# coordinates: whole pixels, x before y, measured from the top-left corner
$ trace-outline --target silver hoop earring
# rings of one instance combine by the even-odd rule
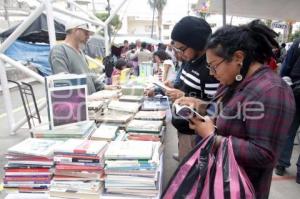
[[[241,81],[243,78],[241,74],[239,74],[235,76],[235,80],[237,81]]]

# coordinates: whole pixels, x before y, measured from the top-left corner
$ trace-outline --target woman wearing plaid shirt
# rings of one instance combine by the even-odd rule
[[[271,70],[268,66],[264,65],[265,61],[272,55],[272,47],[277,43],[274,39],[276,33],[264,25],[259,21],[254,21],[249,24],[237,27],[235,26],[226,26],[216,31],[212,36],[208,44],[207,55],[207,61],[210,72],[221,84],[212,102],[208,107],[206,112],[211,117],[205,116],[205,123],[195,117],[190,120],[190,128],[194,129],[202,137],[206,137],[214,133],[218,135],[215,148],[223,137],[232,136],[234,152],[238,164],[245,170],[255,189],[257,198],[268,198],[272,176],[272,172],[279,154],[281,146],[284,142],[295,111],[295,104],[292,92],[288,85],[282,81],[280,77]],[[186,97],[178,100],[176,103],[188,105],[194,107],[199,107],[202,102],[198,99]],[[217,129],[213,126],[216,125]]]

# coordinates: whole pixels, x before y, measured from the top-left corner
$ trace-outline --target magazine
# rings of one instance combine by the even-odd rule
[[[87,107],[86,103],[87,93],[86,75],[68,74],[58,74],[49,76],[45,77],[46,85],[45,83],[47,99],[50,129],[60,126],[84,121],[88,120]]]

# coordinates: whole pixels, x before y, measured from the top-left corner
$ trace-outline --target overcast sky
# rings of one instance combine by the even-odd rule
[[[191,4],[197,2],[197,0],[168,0],[166,6],[164,10],[163,16],[165,20],[171,19],[177,21],[184,16],[186,16],[188,12],[188,6],[189,2]],[[122,12],[126,10],[128,14],[130,14],[138,16],[145,16],[152,17],[152,10],[149,5],[147,0],[128,0],[128,3],[122,7]],[[112,5],[116,6],[117,5],[121,2],[123,1],[121,0],[111,0]]]

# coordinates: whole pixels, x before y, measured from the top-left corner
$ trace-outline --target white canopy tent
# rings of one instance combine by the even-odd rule
[[[225,10],[226,15],[238,16],[245,17],[251,17],[256,18],[277,20],[292,21],[300,21],[300,14],[299,10],[300,6],[300,0],[198,0],[198,8],[202,7],[203,3],[208,2],[209,6],[208,8],[208,12],[214,14],[223,14]],[[225,7],[222,6],[225,2]]]

